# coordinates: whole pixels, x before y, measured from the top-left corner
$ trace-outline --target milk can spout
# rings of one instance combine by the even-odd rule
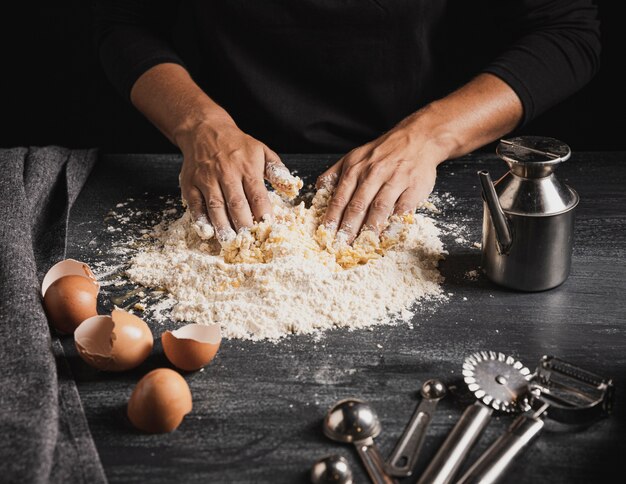
[[[507,253],[512,243],[512,237],[510,228],[504,213],[499,202],[497,194],[488,171],[482,170],[478,172],[481,184],[483,196],[488,208],[495,231],[496,237],[502,253]]]

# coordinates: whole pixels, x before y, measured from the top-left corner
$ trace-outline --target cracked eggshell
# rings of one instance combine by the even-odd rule
[[[104,371],[125,371],[139,366],[149,355],[153,347],[153,336],[147,324],[139,318],[125,311],[117,309],[111,312],[111,316],[95,316],[84,320],[74,333],[75,345],[81,358],[89,365]]]
[[[167,331],[162,334],[161,339],[164,352],[169,361],[175,366],[180,369],[188,371],[198,370],[211,362],[215,356],[219,348],[221,341],[221,330],[219,324],[206,325],[200,324],[189,324],[173,331]]]
[[[183,419],[192,409],[192,396],[188,385],[184,378],[176,371],[166,368],[160,368],[151,371],[141,378],[133,390],[127,406],[127,415],[133,426],[145,432],[152,433],[165,433],[173,431],[179,426]]]
[[[72,259],[66,259],[54,265],[46,274],[42,282],[41,292],[45,311],[51,325],[60,333],[71,334],[85,319],[97,315],[97,298],[100,286],[88,265],[82,262]]]

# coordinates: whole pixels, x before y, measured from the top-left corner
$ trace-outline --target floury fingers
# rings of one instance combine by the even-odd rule
[[[266,165],[265,174],[266,178],[277,193],[288,200],[293,200],[298,195],[300,190],[303,186],[303,182],[299,177],[292,175],[284,164],[276,162],[268,162]]]

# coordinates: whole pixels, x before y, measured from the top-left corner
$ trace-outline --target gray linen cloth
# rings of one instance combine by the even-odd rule
[[[41,483],[45,482],[92,483],[106,482],[106,478],[88,427],[76,386],[58,338],[50,329],[41,303],[40,285],[44,275],[52,265],[65,257],[66,237],[69,211],[86,180],[97,158],[96,150],[74,150],[53,146],[44,147],[0,149],[0,482]]]

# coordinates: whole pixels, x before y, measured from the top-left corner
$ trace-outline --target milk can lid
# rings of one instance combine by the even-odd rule
[[[568,145],[554,138],[534,136],[522,136],[501,140],[496,149],[496,154],[507,163],[511,172],[496,183],[496,189],[502,209],[506,212],[512,214],[535,216],[554,215],[572,209],[577,205],[579,198],[575,190],[560,181],[553,173],[557,166],[571,157],[571,151]]]
[[[553,138],[548,137],[530,136],[520,136],[501,140],[496,149],[496,154],[508,163],[510,167],[515,173],[528,178],[547,176],[552,173],[558,164],[569,159],[571,155],[571,151],[569,146],[563,142]]]

